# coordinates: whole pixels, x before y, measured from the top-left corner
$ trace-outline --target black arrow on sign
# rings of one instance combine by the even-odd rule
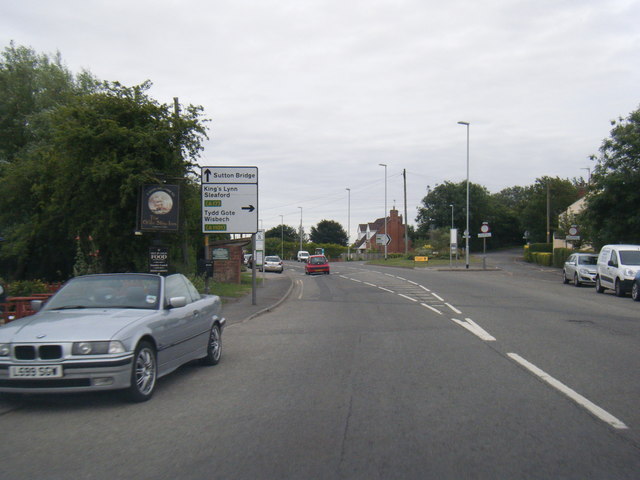
[[[256,208],[252,205],[250,205],[246,207],[241,207],[242,210],[248,210],[249,212],[253,212],[255,209]]]
[[[208,169],[207,168],[204,172],[206,179],[205,181],[208,183],[209,182],[209,178],[211,174],[211,171]]]

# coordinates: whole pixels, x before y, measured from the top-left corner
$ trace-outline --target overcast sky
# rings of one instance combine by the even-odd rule
[[[64,62],[74,74],[85,68],[99,78],[133,86],[150,79],[154,85],[149,95],[161,102],[203,105],[211,127],[200,165],[258,166],[260,219],[265,230],[283,223],[298,227],[301,213],[306,232],[323,219],[336,220],[348,229],[348,187],[351,191],[350,232],[354,238],[356,226],[383,217],[385,210],[385,168],[378,164],[387,164],[387,205],[404,212],[403,169],[407,171],[407,207],[409,224],[415,224],[416,210],[429,186],[466,180],[466,127],[456,122],[470,121],[470,181],[485,186],[492,194],[506,187],[532,185],[539,176],[587,177],[591,159],[611,130],[610,121],[640,107],[640,0],[233,0],[110,0],[3,0],[0,4],[0,37],[5,48],[11,40],[42,53],[60,52]]]

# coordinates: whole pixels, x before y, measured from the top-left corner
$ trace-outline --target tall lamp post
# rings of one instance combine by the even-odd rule
[[[299,234],[300,242],[300,246],[299,250],[302,250],[302,214],[303,210],[302,207],[298,207],[300,210],[300,225]]]
[[[283,244],[284,239],[283,232],[283,215],[280,215],[281,219],[281,259],[284,260],[284,253]]]
[[[345,188],[348,192],[348,232],[347,230],[348,236],[347,240],[348,246],[348,256],[347,258],[349,261],[350,257],[350,193],[351,189],[349,188]]]
[[[465,249],[466,265],[466,269],[469,269],[469,240],[470,236],[469,223],[469,130],[470,122],[460,121],[459,120],[458,124],[466,126],[467,134],[467,144],[466,167],[466,177],[467,175],[466,184],[466,219],[465,242]]]
[[[387,228],[387,165],[385,164],[380,163],[379,166],[383,166],[385,171],[385,204],[384,208],[385,212],[384,217],[384,223],[385,235],[388,235]],[[384,255],[385,261],[387,258],[387,242],[385,242],[384,249]]]

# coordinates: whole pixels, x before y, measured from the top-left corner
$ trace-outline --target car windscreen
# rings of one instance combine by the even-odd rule
[[[324,257],[311,257],[310,263],[313,265],[319,265],[327,263]]]
[[[582,265],[597,265],[597,256],[582,256],[578,257],[578,263]]]
[[[66,283],[46,304],[45,310],[56,310],[86,308],[124,308],[147,309],[157,309],[160,295],[160,277],[149,275],[132,275],[101,275],[77,277]]]
[[[628,251],[622,250],[619,251],[620,257],[620,263],[623,265],[640,265],[640,251]]]

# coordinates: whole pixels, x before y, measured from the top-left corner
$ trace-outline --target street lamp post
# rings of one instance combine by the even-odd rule
[[[300,243],[300,247],[299,249],[301,252],[302,248],[302,215],[303,209],[302,207],[298,207],[300,210],[300,226],[299,233]]]
[[[384,217],[384,228],[385,232],[384,232],[388,237],[387,226],[387,165],[385,164],[380,163],[379,166],[383,166],[385,170],[385,204],[384,208],[385,212]],[[387,242],[385,242],[384,249],[384,255],[385,261],[387,258]]]
[[[347,230],[348,236],[347,240],[348,246],[348,255],[347,259],[350,260],[350,195],[351,189],[349,188],[345,188],[348,192],[348,232]]]
[[[466,167],[466,219],[465,242],[465,247],[466,269],[469,269],[469,240],[470,236],[469,223],[469,130],[470,122],[460,121],[459,120],[458,124],[466,126],[467,134],[467,144]]]
[[[284,239],[283,232],[283,215],[280,215],[281,219],[281,259],[284,260],[284,256],[283,251],[284,253],[283,244]]]

